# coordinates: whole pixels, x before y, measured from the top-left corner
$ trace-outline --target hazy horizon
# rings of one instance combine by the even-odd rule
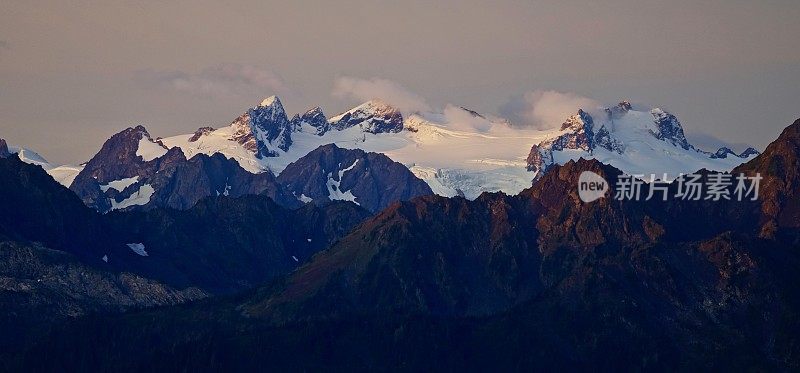
[[[620,0],[586,4],[574,1],[524,3],[516,1],[368,2],[346,1],[334,3],[240,1],[230,5],[211,1],[143,2],[121,1],[13,2],[5,5],[0,20],[0,138],[36,150],[55,164],[87,161],[110,135],[132,125],[143,124],[157,138],[190,132],[201,126],[223,126],[264,97],[277,94],[290,115],[318,105],[330,116],[377,95],[408,110],[437,109],[449,103],[512,119],[518,125],[543,126],[575,104],[613,104],[623,99],[669,110],[679,117],[691,139],[701,145],[715,143],[715,137],[739,147],[749,144],[761,149],[800,115],[800,55],[795,38],[800,34],[800,3],[791,1],[744,2],[740,1],[670,2]],[[534,105],[545,105],[552,109],[544,114],[529,115]]]

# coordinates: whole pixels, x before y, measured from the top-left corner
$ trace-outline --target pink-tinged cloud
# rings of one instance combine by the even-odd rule
[[[574,114],[580,109],[587,111],[593,111],[600,107],[600,103],[592,99],[572,93],[567,93],[550,90],[537,90],[525,93],[523,96],[513,99],[500,109],[501,114],[509,118],[514,124],[524,126],[531,126],[538,129],[549,129],[559,127],[569,116]]]
[[[430,110],[430,106],[426,103],[425,99],[409,90],[396,82],[390,80],[379,78],[364,79],[346,76],[336,78],[332,94],[338,98],[355,100],[361,102],[377,99],[384,101],[406,113],[418,111],[425,111]]]

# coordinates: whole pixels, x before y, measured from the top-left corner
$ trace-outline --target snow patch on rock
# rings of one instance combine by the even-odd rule
[[[160,144],[154,142],[149,138],[143,134],[139,142],[137,150],[136,155],[141,157],[146,162],[148,162],[163,156],[167,153],[168,149]]]
[[[104,185],[100,185],[101,191],[106,192],[110,189],[112,189],[120,192],[129,186],[134,184],[138,182],[139,176],[128,178],[112,181]]]
[[[141,256],[148,256],[148,253],[146,252],[144,244],[140,243],[128,243],[127,246],[135,253]]]
[[[328,179],[326,183],[330,200],[343,200],[350,201],[358,205],[361,205],[354,199],[356,198],[352,193],[352,191],[343,191],[339,188],[343,177],[346,172],[351,170],[355,167],[359,160],[360,159],[356,159],[353,164],[346,168],[338,171],[338,180],[336,180],[332,177],[332,173],[328,173]]]
[[[109,199],[111,206],[111,210],[117,210],[126,208],[131,206],[140,205],[145,205],[150,202],[151,197],[155,192],[154,188],[149,184],[145,184],[140,187],[138,191],[134,193],[129,197],[122,201],[118,202],[113,199]]]

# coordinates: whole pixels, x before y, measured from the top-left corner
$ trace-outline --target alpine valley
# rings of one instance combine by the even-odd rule
[[[688,141],[678,118],[662,109],[636,107],[625,101],[607,108],[576,108],[556,129],[536,130],[461,107],[447,106],[440,112],[405,112],[376,99],[329,118],[319,107],[289,117],[279,99],[273,95],[219,128],[203,127],[190,134],[159,138],[142,126],[127,128],[108,139],[93,158],[80,165],[53,165],[30,149],[0,142],[0,358],[0,371],[130,371],[156,368],[160,371],[348,371],[691,370],[701,366],[711,370],[800,371],[800,123],[798,118],[764,150],[700,149]],[[611,198],[621,175],[665,175],[673,194],[680,184],[668,177],[699,171],[705,181],[723,172],[762,177],[758,200],[619,200]],[[608,181],[609,195],[591,203],[580,201],[577,180],[588,170]]]

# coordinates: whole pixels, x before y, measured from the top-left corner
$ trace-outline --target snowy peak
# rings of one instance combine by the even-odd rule
[[[680,147],[686,150],[693,149],[695,148],[688,143],[681,125],[677,118],[673,115],[659,108],[654,108],[651,112],[658,130],[652,132],[653,136],[661,140],[669,142],[676,146]]]
[[[581,109],[579,109],[577,113],[571,116],[562,124],[561,129],[563,131],[569,129],[577,131],[583,131],[590,130],[593,123],[593,118],[588,114]]]
[[[168,153],[167,148],[159,141],[154,141],[146,129],[142,125],[128,128],[114,135],[105,142],[100,150],[75,177],[69,188],[79,195],[86,205],[101,211],[106,211],[112,208],[117,203],[125,204],[148,195],[148,189],[141,190],[139,183],[122,189],[141,191],[131,199],[118,200],[105,198],[106,193],[117,193],[122,191],[102,190],[100,186],[113,182],[128,179],[141,178],[149,173],[158,163],[157,159]]]
[[[207,126],[205,127],[201,127],[197,129],[194,133],[188,140],[190,142],[194,142],[198,141],[201,137],[206,135],[215,130],[213,127]]]
[[[267,107],[275,105],[281,106],[280,107],[282,111],[283,107],[282,104],[277,96],[273,95],[262,100],[262,101],[259,105],[259,107]]]
[[[728,148],[722,148],[713,153],[697,149],[688,142],[681,124],[675,116],[659,108],[654,108],[649,111],[636,111],[628,101],[623,101],[615,106],[604,109],[605,115],[601,115],[599,120],[582,110],[566,119],[558,131],[554,131],[543,140],[532,146],[527,158],[527,169],[535,173],[534,178],[539,178],[552,164],[561,164],[571,159],[584,158],[595,158],[615,166],[629,173],[638,174],[687,173],[703,168],[712,170],[727,171],[745,159],[758,154],[757,150],[751,148],[738,155]]]
[[[293,128],[303,131],[305,126],[310,126],[313,130],[313,132],[320,136],[324,135],[330,128],[330,123],[320,107],[315,107],[310,109],[301,115],[295,115],[292,120]]]
[[[351,127],[358,126],[365,132],[374,134],[381,133],[397,133],[403,130],[403,117],[399,110],[380,100],[371,100],[339,115],[330,119],[334,128],[338,130],[343,130]]]
[[[78,175],[78,179],[91,178],[102,182],[115,180],[138,175],[138,171],[145,167],[146,163],[150,162],[166,154],[168,149],[159,141],[153,140],[148,132],[142,125],[128,128],[114,135],[104,143],[100,151],[87,163],[82,172]]]
[[[19,159],[23,162],[41,167],[52,177],[58,182],[66,187],[69,187],[78,173],[82,170],[83,166],[66,165],[56,166],[50,163],[43,157],[37,153],[29,149],[20,147],[9,146],[4,139],[0,139],[0,158],[6,158],[15,153]]]
[[[254,153],[258,158],[278,156],[277,149],[285,151],[292,145],[291,135],[292,127],[281,102],[276,96],[270,96],[262,101],[258,106],[252,108],[232,122],[230,126],[233,130],[230,139],[237,142]]]
[[[594,122],[593,118],[587,113],[580,108],[577,113],[571,116],[561,125],[559,134],[533,146],[526,160],[528,170],[540,175],[550,167],[554,162],[552,153],[555,151],[572,150],[580,150],[591,153],[594,149],[595,135],[593,130]],[[604,127],[603,130],[607,132]]]
[[[617,119],[621,117],[631,110],[632,110],[632,106],[630,102],[626,100],[623,100],[615,106],[606,108],[604,109],[607,114],[609,119],[614,120],[612,119]]]
[[[273,96],[266,99],[257,107],[253,108],[248,111],[251,126],[258,139],[266,145],[269,144],[286,151],[291,144],[291,125],[281,102],[277,97]]]
[[[730,148],[726,147],[721,147],[721,148],[717,150],[714,154],[711,155],[711,158],[718,158],[722,159],[727,158],[728,155],[735,155],[735,154]],[[751,149],[753,148],[748,148]]]
[[[593,148],[593,140],[594,136],[593,127],[594,122],[592,117],[580,108],[576,114],[571,116],[561,125],[561,130],[566,133],[554,139],[552,146],[555,150],[572,149],[581,149],[590,152]]]
[[[751,147],[748,147],[748,148],[739,154],[738,157],[741,158],[746,159],[751,157],[752,156],[756,156],[761,154],[759,151]]]
[[[19,159],[23,162],[30,164],[35,165],[42,167],[46,171],[53,169],[53,165],[41,155],[34,151],[24,147],[20,147],[6,144],[6,148],[9,155],[16,154]]]
[[[731,149],[729,147],[723,146],[713,153],[707,152],[700,150],[698,151],[709,154],[710,158],[715,159],[726,159],[730,156],[736,158],[746,159],[757,155],[761,154],[759,151],[751,147],[749,147],[743,151],[741,153],[737,154]]]

